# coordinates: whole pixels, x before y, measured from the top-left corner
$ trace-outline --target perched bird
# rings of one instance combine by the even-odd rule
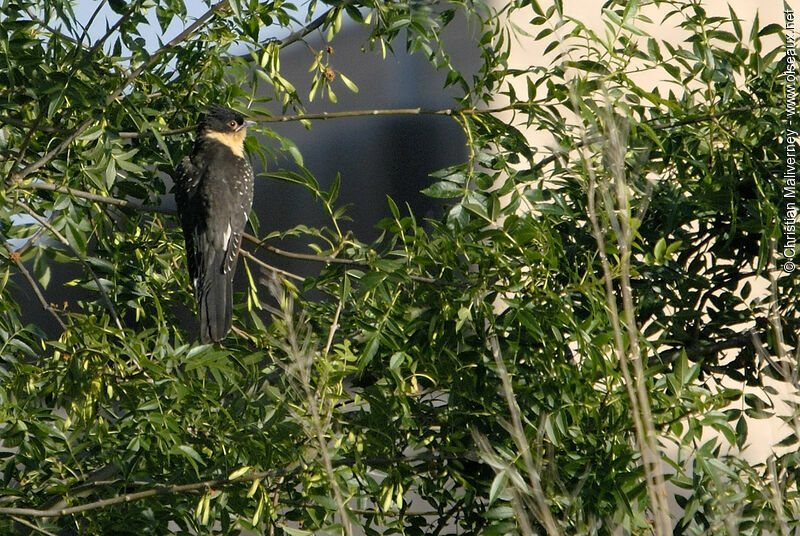
[[[243,146],[247,127],[254,124],[232,109],[212,104],[198,122],[192,155],[184,158],[175,170],[175,197],[185,240],[188,269],[195,290],[200,320],[200,338],[203,343],[222,340],[230,330],[232,322],[232,284],[242,236],[253,202],[253,172]]]

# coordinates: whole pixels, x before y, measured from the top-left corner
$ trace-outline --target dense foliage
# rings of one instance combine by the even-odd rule
[[[779,385],[796,383],[798,282],[782,266],[784,133],[785,48],[782,21],[744,25],[735,12],[711,17],[698,2],[608,1],[581,16],[604,21],[601,33],[564,14],[561,2],[339,2],[303,4],[225,0],[189,17],[184,0],[108,1],[114,12],[106,32],[94,39],[74,14],[67,0],[6,2],[0,20],[3,65],[0,71],[0,290],[0,529],[3,533],[156,534],[529,534],[750,534],[795,532],[800,524],[795,453],[791,451],[752,465],[741,456],[752,420],[775,415]],[[286,236],[306,239],[322,269],[303,281],[267,266],[256,243],[247,243],[239,275],[250,281],[234,312],[235,333],[221,345],[201,346],[179,328],[178,311],[194,305],[175,216],[164,208],[169,172],[192,144],[188,133],[207,103],[226,102],[262,122],[257,129],[302,163],[295,146],[269,130],[276,103],[286,112],[302,114],[304,101],[356,88],[323,51],[311,54],[312,95],[300,95],[281,71],[279,53],[317,31],[334,40],[346,17],[371,28],[365,48],[391,55],[393,47],[425,55],[463,95],[448,112],[467,134],[469,159],[434,175],[425,193],[449,203],[440,218],[425,222],[390,199],[380,238],[368,244],[343,229],[336,184],[325,192],[309,172],[275,170],[276,151],[248,137],[247,149],[268,165],[265,177],[291,181],[331,216],[325,228],[261,229],[252,221],[257,240],[273,248]],[[477,29],[481,64],[475,74],[456,71],[439,36],[461,14]],[[19,292],[32,294],[59,327],[53,335],[20,320]],[[547,64],[510,67],[520,39],[542,46]],[[184,30],[155,49],[146,42],[152,24]],[[687,40],[675,43],[648,34],[657,25],[683,29]],[[65,303],[59,279],[64,272],[85,298]],[[790,405],[783,415],[792,431],[780,446],[796,446],[800,432]],[[551,132],[553,148],[533,147],[526,134],[536,129]],[[283,41],[264,37],[266,26],[286,28]],[[643,72],[661,81],[654,88],[640,83]],[[251,51],[244,57],[228,53],[234,45]],[[667,512],[666,494],[680,507]]]

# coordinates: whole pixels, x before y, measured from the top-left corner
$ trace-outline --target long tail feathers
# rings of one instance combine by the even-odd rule
[[[198,304],[200,320],[200,334],[201,342],[205,344],[214,341],[220,341],[227,335],[231,328],[232,322],[232,277],[217,270],[210,270],[206,273],[198,293]]]

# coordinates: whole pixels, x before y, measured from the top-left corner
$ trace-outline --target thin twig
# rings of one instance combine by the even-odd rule
[[[353,536],[353,530],[348,511],[346,502],[334,470],[334,464],[331,456],[327,430],[323,423],[323,419],[320,413],[320,405],[324,405],[330,409],[330,403],[325,399],[326,382],[320,381],[316,388],[312,388],[312,372],[314,365],[314,352],[312,339],[306,330],[302,317],[298,322],[293,311],[293,300],[283,287],[272,281],[271,290],[280,305],[275,314],[282,321],[284,333],[283,349],[292,363],[290,365],[282,361],[278,361],[285,369],[294,389],[305,397],[307,410],[310,414],[310,424],[303,422],[307,436],[316,440],[321,461],[330,486],[344,532],[348,536]]]
[[[501,382],[504,396],[511,419],[511,435],[516,444],[518,453],[522,458],[527,473],[530,490],[534,501],[537,519],[544,527],[547,534],[551,536],[556,536],[562,534],[552,514],[544,493],[538,468],[531,453],[531,445],[526,436],[522,422],[521,412],[514,391],[511,378],[506,367],[494,325],[490,325],[489,345]],[[524,534],[533,534],[531,529]],[[524,520],[524,516],[520,516],[520,521]]]
[[[23,255],[29,248],[33,246],[46,231],[45,227],[40,227],[23,245],[15,250],[19,255]],[[52,215],[51,218],[52,221]]]
[[[337,112],[329,112],[259,117],[250,118],[259,123],[283,123],[305,121],[322,121],[336,119],[363,117],[410,115],[428,115],[448,117],[490,115],[515,110],[524,110],[540,103],[534,102],[521,102],[493,108],[477,109],[460,109],[448,108],[444,109],[406,108],[359,110],[348,110]],[[737,108],[733,109],[674,121],[651,125],[652,130],[664,130],[684,125],[704,122],[750,109]],[[165,130],[157,132],[162,136],[172,136],[186,134],[194,131],[196,127],[193,125],[179,128]],[[121,139],[132,139],[152,136],[153,132],[149,130],[142,132],[133,132],[125,131],[118,134]],[[554,153],[534,165],[533,169],[538,170],[557,159],[560,155]],[[7,122],[16,126],[26,125],[22,122],[11,118],[0,117],[0,122]],[[599,137],[590,139],[588,143],[594,143],[603,140]],[[583,141],[577,141],[576,148],[582,147]]]
[[[284,48],[302,39],[320,27],[334,10],[339,9],[344,9],[347,5],[352,4],[355,0],[346,0],[339,5],[329,9],[306,26],[291,34],[285,38],[280,42],[280,48]]]
[[[606,250],[605,233],[600,223],[597,205],[597,177],[588,152],[590,141],[584,127],[580,156],[588,177],[587,210],[602,267],[606,301],[614,339],[614,349],[623,375],[626,390],[631,406],[636,438],[640,450],[646,482],[645,486],[654,516],[654,531],[657,536],[665,536],[670,533],[670,526],[663,475],[655,439],[655,432],[643,376],[639,343],[639,332],[634,315],[632,293],[630,286],[630,262],[632,234],[629,221],[630,211],[624,168],[619,162],[619,152],[624,150],[619,130],[615,128],[609,135],[610,140],[609,153],[614,165],[615,178],[618,182],[617,189],[625,190],[619,194],[617,207],[611,199],[604,200],[611,224],[619,228],[617,245],[622,253],[621,262],[624,322],[620,316],[613,279],[613,273]],[[573,90],[571,96],[575,113],[580,117],[580,106]],[[623,325],[628,333],[628,345],[626,345]],[[633,360],[635,379],[630,369]],[[609,126],[615,125],[609,120]]]
[[[367,264],[359,261],[323,255],[308,254],[292,252],[287,251],[268,244],[254,236],[244,232],[243,238],[254,244],[260,248],[273,253],[277,255],[289,258],[318,262],[329,264],[337,264],[356,265],[360,267],[368,267]]]
[[[20,164],[24,158],[34,134],[36,133],[42,120],[43,121],[45,109],[42,108],[36,118],[35,118],[18,149],[13,162],[9,167],[10,172],[8,176],[7,181],[10,179],[14,169],[16,169]]]
[[[87,272],[93,279],[115,323],[120,330],[124,329],[115,308],[98,277],[88,263],[83,257],[57,229],[47,220],[43,218],[37,213],[25,204],[18,200],[14,200],[14,204],[23,210],[36,220],[40,224],[45,227],[64,245],[71,250]]]
[[[157,131],[162,137],[166,137],[185,134],[196,131],[196,126],[193,125],[185,127],[161,131]],[[142,132],[120,132],[118,135],[120,139],[133,139],[153,136],[153,132],[150,130]]]
[[[47,536],[59,536],[52,532],[46,530],[39,527],[27,520],[23,518],[16,516],[10,516],[16,522],[26,526],[38,532]]]
[[[101,203],[149,212],[175,215],[175,210],[153,205],[146,205],[122,199],[97,194],[44,182],[37,181],[25,184],[18,184],[14,187],[23,190],[42,190],[58,192]],[[332,264],[342,264],[369,269],[369,264],[359,261],[328,256],[298,253],[288,251],[266,244],[255,236],[245,233],[243,238],[261,248],[283,257]],[[305,281],[303,277],[270,265],[245,252],[247,256],[263,267],[299,281]],[[440,280],[435,278],[415,275],[409,275],[410,279],[419,282],[431,284],[445,284]]]
[[[254,120],[260,123],[291,122],[315,120],[324,120],[346,118],[377,116],[414,115],[435,115],[448,117],[460,114],[473,115],[496,113],[509,110],[516,106],[510,106],[493,109],[470,109],[466,110],[446,109],[401,108],[362,110],[347,110],[339,112],[326,112],[255,118]]]
[[[76,38],[66,34],[51,26],[43,19],[37,16],[33,10],[28,7],[25,11],[28,16],[29,16],[31,21],[35,22],[42,28],[46,29],[53,36],[57,36],[63,39],[83,48],[88,48],[88,45],[83,44]]]
[[[305,278],[297,274],[273,266],[259,259],[251,253],[243,249],[240,249],[240,254],[265,269],[284,276],[301,282],[305,281]]]
[[[42,293],[36,280],[35,280],[19,257],[20,253],[17,251],[12,252],[12,251],[4,241],[3,246],[6,250],[10,259],[14,261],[19,271],[23,274],[40,303],[43,309],[52,315],[61,328],[65,330],[66,326],[57,313],[49,304]]]
[[[332,321],[325,347],[323,353],[323,355],[327,356],[330,350],[334,337],[336,331],[338,327],[339,323],[340,314],[342,309],[343,300],[341,298],[337,305],[334,317]]]
[[[58,192],[101,203],[149,212],[176,215],[176,210],[153,205],[147,205],[67,187],[39,181],[23,184],[18,184],[14,187],[23,190],[42,190]],[[329,264],[341,264],[369,269],[369,264],[365,262],[329,256],[299,253],[287,251],[267,244],[249,233],[244,233],[243,238],[261,248],[283,257]],[[416,275],[409,275],[409,279],[422,283],[441,285],[447,285],[448,283],[436,278]],[[267,264],[251,256],[251,258],[264,267],[300,281],[306,279],[301,276],[277,268]]]
[[[75,64],[70,73],[68,78],[70,78],[76,73],[79,68],[83,66],[105,42],[124,22],[130,18],[137,9],[138,5],[126,12],[122,14],[115,24],[108,28],[105,34],[93,44],[85,54],[79,63]],[[82,44],[95,20],[109,0],[102,0],[97,6],[84,28],[79,42]],[[62,88],[62,94],[66,88]]]
[[[307,254],[287,251],[268,244],[252,235],[245,233],[243,238],[261,248],[280,256],[301,260],[331,264],[340,264],[367,269],[372,269],[367,262],[324,255]],[[418,282],[437,285],[446,285],[451,284],[438,279],[424,276],[408,275],[409,279]]]

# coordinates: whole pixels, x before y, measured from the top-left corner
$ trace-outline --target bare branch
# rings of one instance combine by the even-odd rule
[[[451,108],[447,109],[401,108],[361,110],[348,110],[337,112],[326,112],[307,114],[253,117],[252,119],[258,123],[286,123],[290,122],[324,120],[360,117],[381,116],[414,115],[429,115],[449,117],[460,116],[475,116],[499,113],[515,110],[521,110],[529,108],[536,103],[530,102],[522,102],[495,108],[479,109],[459,109]],[[158,133],[164,136],[181,135],[195,130],[195,126],[188,126],[183,128],[163,130]],[[151,131],[143,132],[119,132],[120,138],[127,139],[153,136]]]
[[[328,427],[324,425],[320,407],[328,412],[333,412],[333,406],[326,395],[327,388],[312,387],[312,377],[316,352],[312,338],[307,331],[307,325],[303,317],[295,318],[292,298],[286,292],[284,287],[272,282],[270,289],[281,306],[274,312],[276,320],[282,327],[283,342],[279,343],[289,360],[288,364],[282,360],[275,360],[285,371],[291,386],[305,397],[306,409],[310,415],[310,424],[304,424],[306,434],[317,441],[319,455],[337,508],[344,532],[348,536],[353,536],[353,530],[346,502],[334,470],[334,465],[331,455],[332,446],[329,441]],[[323,379],[319,385],[327,385]]]
[[[330,256],[290,252],[270,245],[250,234],[244,233],[243,238],[254,244],[260,248],[280,256],[301,260],[304,260],[329,264],[336,264],[355,265],[361,267],[369,267],[366,263],[349,259],[341,258]]]
[[[549,536],[557,536],[562,534],[553,516],[544,493],[539,471],[540,464],[535,461],[531,452],[533,447],[527,438],[522,421],[521,411],[514,391],[512,381],[505,364],[495,326],[487,322],[487,327],[491,329],[488,342],[501,382],[504,396],[511,418],[510,429],[511,435],[516,444],[518,453],[522,458],[527,473],[530,493],[532,493],[537,519],[544,527],[546,532]],[[515,509],[521,522],[527,521],[523,509]],[[533,531],[529,529],[525,534],[533,534]]]
[[[327,356],[329,352],[332,345],[335,333],[339,326],[339,320],[343,304],[343,299],[340,299],[337,305],[337,308],[333,319],[331,325],[325,347],[323,351],[323,355]]]
[[[159,131],[160,136],[171,136],[180,135],[194,131],[197,127],[191,126],[174,129]],[[149,130],[144,132],[121,132],[117,135],[122,139],[132,139],[152,136],[153,132]]]
[[[488,115],[518,110],[525,110],[540,103],[531,101],[515,103],[500,107],[481,109],[457,109],[453,108],[441,109],[427,109],[419,107],[361,110],[348,110],[337,112],[324,112],[316,113],[257,117],[251,118],[258,123],[284,123],[304,121],[324,121],[328,120],[362,117],[414,115],[418,116],[427,115],[448,117],[463,116],[475,116]],[[736,113],[740,113],[750,109],[736,108],[730,110],[668,122],[650,125],[653,130],[664,130],[688,124],[700,123]],[[158,132],[162,136],[172,136],[186,134],[194,131],[196,127],[194,125],[173,129],[168,129]],[[152,130],[141,132],[133,132],[123,131],[118,134],[121,139],[132,139],[153,136]],[[536,169],[541,169],[558,158],[558,153],[547,157],[533,166]],[[14,118],[0,117],[0,122],[5,122],[19,126],[28,125]],[[588,143],[600,142],[601,138],[591,138]],[[583,141],[577,141],[576,148],[582,147]]]
[[[579,154],[588,180],[587,195],[587,213],[597,245],[597,253],[601,262],[607,308],[613,334],[614,348],[625,382],[625,386],[631,406],[636,438],[642,458],[646,489],[654,516],[653,525],[654,533],[658,536],[667,536],[670,526],[664,481],[655,435],[655,430],[645,385],[639,342],[639,329],[634,316],[632,291],[630,283],[632,231],[630,225],[630,206],[625,185],[626,176],[624,168],[620,162],[620,153],[626,140],[621,140],[622,134],[613,121],[608,121],[609,128],[607,147],[612,166],[611,172],[619,190],[617,204],[608,196],[602,199],[612,225],[619,229],[617,243],[621,253],[620,268],[623,299],[621,317],[618,305],[613,273],[606,249],[605,233],[600,221],[597,203],[599,183],[588,148],[592,142],[588,137],[586,128],[581,129],[582,141]],[[580,117],[580,108],[576,94],[572,90],[571,97],[574,110]],[[623,328],[627,332],[628,340],[626,344]],[[631,365],[635,371],[631,375]]]
[[[305,281],[305,278],[301,276],[285,270],[273,266],[259,259],[251,253],[243,249],[240,249],[240,254],[244,257],[252,261],[263,268],[270,271],[284,276],[301,282]]]
[[[21,190],[42,190],[68,194],[80,198],[86,199],[91,201],[149,212],[169,214],[175,214],[174,210],[168,209],[153,205],[146,205],[108,196],[105,196],[45,182],[38,181],[25,184],[18,184],[14,187]]]
[[[23,518],[16,516],[11,516],[14,521],[30,528],[38,532],[47,536],[59,536],[56,534],[46,530],[39,527],[27,520]]]

